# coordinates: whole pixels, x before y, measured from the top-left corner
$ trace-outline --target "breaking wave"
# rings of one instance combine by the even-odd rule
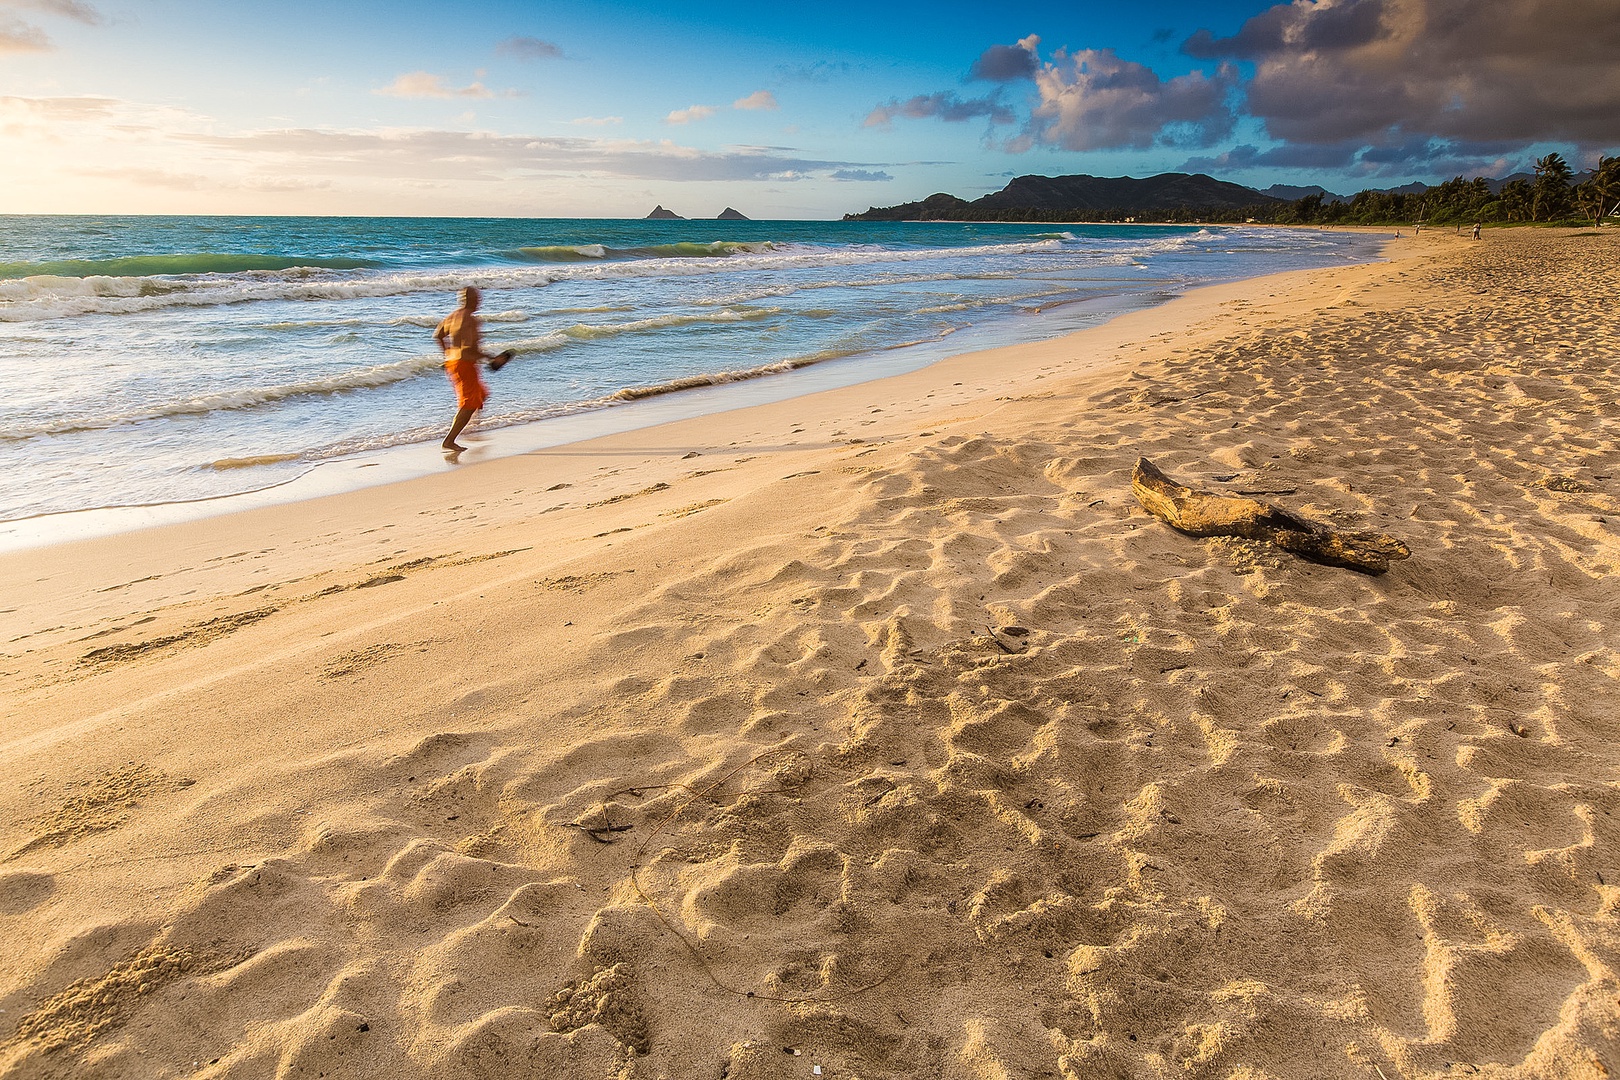
[[[232,274],[253,271],[281,271],[303,268],[335,270],[355,270],[374,269],[384,265],[376,261],[356,258],[316,258],[287,256],[201,253],[175,255],[119,257],[111,259],[59,260],[38,262],[0,263],[0,279],[39,277],[85,278],[92,277],[131,278],[211,274]]]
[[[573,266],[560,263],[526,267],[483,267],[463,270],[389,271],[340,270],[303,265],[282,269],[172,276],[56,275],[42,273],[0,279],[0,322],[25,322],[97,314],[131,314],[164,308],[221,306],[259,301],[356,300],[436,292],[452,293],[466,285],[491,290],[543,287],[560,280],[624,279],[707,275],[716,247],[727,249],[728,267],[744,270],[799,269],[844,266],[867,266],[1027,254],[1057,250],[1062,241],[1048,239],[952,248],[891,249],[867,245],[830,248],[784,247],[732,243],[659,245],[632,250],[648,254],[627,261],[585,260]],[[707,250],[708,258],[671,251]],[[941,280],[963,275],[939,274]]]
[[[0,442],[15,442],[37,437],[98,430],[163,418],[248,409],[303,396],[329,394],[384,387],[435,372],[444,365],[439,354],[422,354],[398,361],[351,370],[317,378],[270,386],[250,387],[201,395],[143,409],[59,419],[33,425],[14,426],[0,433]],[[740,323],[771,318],[781,313],[777,308],[748,308],[689,314],[674,314],[614,323],[576,324],[533,338],[501,342],[500,346],[520,355],[550,351],[574,342],[595,341],[698,324]]]

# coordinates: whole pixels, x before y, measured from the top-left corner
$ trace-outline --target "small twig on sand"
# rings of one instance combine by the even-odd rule
[[[591,826],[578,821],[561,823],[561,827],[569,827],[578,829],[593,840],[602,844],[610,844],[615,842],[610,838],[605,837],[601,834],[615,833],[629,831],[633,826],[629,824],[619,825],[614,825],[604,812],[605,825]]]

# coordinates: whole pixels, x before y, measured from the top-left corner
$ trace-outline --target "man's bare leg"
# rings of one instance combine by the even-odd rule
[[[476,410],[471,407],[463,407],[458,410],[449,433],[443,442],[442,447],[447,450],[464,451],[465,447],[456,442],[457,437],[469,423]]]

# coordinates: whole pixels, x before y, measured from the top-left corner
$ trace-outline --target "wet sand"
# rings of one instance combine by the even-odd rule
[[[1059,341],[966,356],[888,380],[479,464],[456,473],[199,522],[0,556],[0,1074],[19,1077],[324,1076],[721,1078],[830,1077],[1602,1077],[1620,1066],[1618,562],[1620,235],[1512,229],[1475,242],[1440,232],[1392,243],[1388,262],[1219,285]],[[1129,490],[1139,455],[1198,488],[1253,493],[1320,521],[1398,535],[1413,553],[1379,578],[1314,564],[1253,541],[1187,538],[1146,514]]]

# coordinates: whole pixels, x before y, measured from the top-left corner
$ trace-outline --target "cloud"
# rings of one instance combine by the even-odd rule
[[[570,124],[582,126],[606,126],[622,124],[624,118],[617,116],[609,116],[607,117],[582,117],[571,120]]]
[[[0,14],[0,53],[47,51],[53,47],[49,39],[42,30],[12,16]]]
[[[218,186],[218,181],[198,174],[173,172],[168,170],[136,167],[123,167],[110,169],[79,169],[73,171],[78,175],[100,179],[114,180],[122,184],[131,184],[173,191],[198,191]]]
[[[459,88],[447,85],[442,77],[423,71],[400,74],[391,85],[372,91],[377,95],[411,99],[492,98],[497,95],[478,82]]]
[[[865,119],[864,127],[890,127],[896,118],[923,119],[934,118],[949,122],[962,122],[981,117],[987,118],[994,124],[1013,124],[1016,118],[1012,110],[992,96],[980,99],[962,99],[950,92],[939,92],[932,94],[916,96],[903,102],[895,99],[874,108]]]
[[[526,36],[514,36],[497,44],[494,51],[498,55],[524,61],[530,61],[561,58],[563,54],[561,48],[556,44],[537,38]]]
[[[230,155],[259,173],[329,177],[382,177],[399,180],[507,181],[548,174],[672,181],[767,181],[827,176],[839,170],[870,168],[872,163],[807,159],[785,153],[747,149],[716,153],[696,150],[663,139],[657,142],[566,137],[511,136],[436,130],[346,132],[312,129],[280,129],[229,135],[198,133],[174,136],[181,143]]]
[[[1251,144],[1242,144],[1216,155],[1190,158],[1179,167],[1180,171],[1218,173],[1258,168],[1297,168],[1342,169],[1351,166],[1362,147],[1358,142],[1331,144],[1284,144],[1263,150]]]
[[[29,9],[52,15],[69,18],[87,25],[95,25],[101,22],[100,13],[93,7],[78,0],[0,0],[0,54],[9,53],[50,51],[54,47],[44,30],[4,9]]]
[[[80,0],[0,0],[0,7],[17,7],[34,9],[49,14],[70,18],[88,25],[97,25],[102,21],[100,13],[91,5]]]
[[[1613,0],[1300,0],[1264,10],[1226,39],[1199,30],[1182,45],[1185,52],[1197,57],[1247,60],[1256,66],[1246,88],[1247,108],[1275,139],[1306,143],[1360,142],[1380,146],[1405,144],[1412,138],[1480,142],[1568,141],[1584,147],[1620,143],[1620,23]]]
[[[833,180],[846,181],[882,182],[892,181],[894,176],[882,171],[854,169],[839,169],[830,174]]]
[[[681,125],[706,119],[714,115],[716,110],[713,106],[705,105],[692,105],[687,108],[673,111],[665,117],[665,123]]]
[[[81,122],[105,119],[113,115],[123,104],[117,99],[95,96],[52,97],[34,98],[13,96],[0,96],[0,114],[23,114],[47,123]]]
[[[733,104],[733,109],[744,110],[777,110],[780,106],[771,91],[762,89],[737,100]]]
[[[1223,64],[1212,78],[1199,70],[1165,81],[1144,65],[1122,59],[1109,49],[1060,52],[1034,76],[1040,99],[1031,116],[1029,134],[1037,142],[1077,151],[1122,148],[1144,149],[1156,144],[1207,146],[1230,133],[1235,118],[1226,102],[1236,80],[1236,70]]]
[[[783,79],[819,83],[827,83],[838,77],[848,75],[855,69],[848,61],[817,61],[810,64],[792,66],[780,65],[775,69]]]
[[[1528,157],[1522,144],[1489,142],[1456,142],[1417,136],[1400,143],[1370,146],[1358,140],[1329,143],[1285,143],[1265,149],[1245,143],[1217,155],[1189,158],[1178,168],[1191,172],[1225,173],[1257,169],[1298,169],[1327,170],[1365,177],[1432,175],[1452,176],[1501,175],[1528,164],[1514,159]]]
[[[1007,83],[1033,79],[1036,88],[1024,131],[1000,143],[1001,149],[1019,154],[1041,144],[1075,151],[1126,148],[1144,149],[1156,145],[1208,146],[1231,132],[1235,118],[1227,102],[1238,77],[1235,67],[1223,63],[1212,77],[1198,70],[1166,81],[1142,64],[1122,59],[1111,50],[1057,51],[1051,62],[1042,64],[1038,56],[1039,36],[1031,35],[1010,46],[993,46],[983,52],[971,67],[970,78]],[[1001,100],[998,92],[983,98],[965,100],[948,91],[888,102],[873,108],[864,121],[866,127],[889,127],[896,118],[933,118],[957,122],[983,117],[998,125],[1018,122],[1014,109]]]
[[[1013,45],[994,45],[985,50],[970,68],[969,78],[997,82],[1012,82],[1033,79],[1038,68],[1037,48],[1041,39],[1036,35],[1030,35]]]

